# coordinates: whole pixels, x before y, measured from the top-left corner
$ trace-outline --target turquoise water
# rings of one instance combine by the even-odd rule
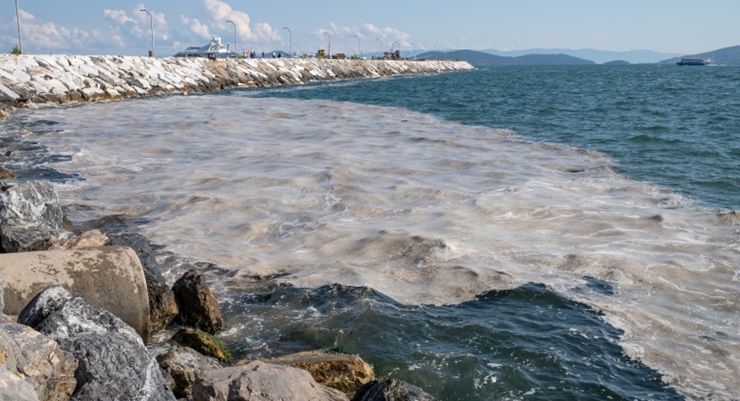
[[[161,246],[170,283],[192,265],[204,272],[218,296],[231,328],[220,336],[241,357],[258,359],[311,348],[356,353],[374,365],[379,376],[399,377],[423,388],[441,400],[740,400],[736,379],[740,373],[740,270],[740,219],[734,211],[740,208],[740,69],[732,67],[690,68],[647,66],[497,67],[462,73],[231,91],[196,96],[156,98],[30,111],[0,124],[4,165],[27,179],[42,178],[54,181],[68,218],[80,227],[141,232]]]
[[[623,66],[600,66],[510,66],[483,68],[464,73],[358,82],[347,86],[321,85],[309,88],[260,90],[255,96],[323,99],[402,107],[466,124],[510,129],[532,140],[562,143],[582,148],[602,151],[611,156],[621,171],[636,179],[657,183],[708,205],[736,210],[740,207],[740,67],[683,68],[653,65]],[[389,113],[388,119],[399,118]]]
[[[370,289],[332,285],[314,290],[282,288],[270,294],[270,298],[250,296],[228,299],[226,312],[235,320],[247,322],[253,340],[261,343],[259,349],[235,349],[237,353],[251,358],[276,354],[321,348],[336,352],[357,354],[373,365],[379,377],[394,377],[413,383],[442,400],[680,400],[685,399],[663,383],[659,374],[641,363],[626,357],[617,342],[622,332],[604,323],[599,315],[585,306],[560,297],[538,284],[528,284],[513,290],[488,292],[462,304],[438,306],[426,305],[417,306],[403,305]],[[590,287],[584,286],[583,291],[602,291],[600,282]]]

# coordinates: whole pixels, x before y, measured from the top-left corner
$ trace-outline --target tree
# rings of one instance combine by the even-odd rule
[[[18,55],[22,54],[21,50],[16,46],[15,45],[11,51],[11,54]]]

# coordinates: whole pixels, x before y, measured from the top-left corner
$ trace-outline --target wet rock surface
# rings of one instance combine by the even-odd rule
[[[226,327],[217,299],[208,286],[205,276],[195,270],[189,270],[179,279],[175,283],[172,288],[179,311],[176,322],[185,325],[195,327],[208,333],[213,334],[222,330]]]
[[[395,379],[388,379],[383,381],[373,381],[368,383],[359,390],[352,399],[352,401],[437,401],[436,399],[419,388],[408,383]]]
[[[174,294],[172,290],[167,284],[162,276],[161,267],[156,261],[152,245],[148,239],[140,234],[125,233],[125,234],[110,235],[110,245],[126,246],[132,248],[139,258],[144,272],[149,300],[149,308],[151,331],[156,332],[170,325],[178,314],[178,309]]]

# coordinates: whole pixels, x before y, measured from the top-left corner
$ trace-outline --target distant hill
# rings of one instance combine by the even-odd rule
[[[676,53],[665,53],[648,50],[610,51],[591,49],[566,49],[552,48],[550,49],[538,48],[521,50],[511,51],[502,51],[491,49],[481,50],[485,52],[500,56],[508,56],[513,57],[530,54],[564,54],[600,63],[605,63],[614,60],[623,60],[632,63],[655,63],[669,58],[681,56]]]
[[[631,63],[627,61],[623,60],[612,60],[614,61],[609,61],[602,64],[606,65],[630,65]]]
[[[531,54],[514,57],[499,56],[484,52],[469,50],[456,50],[447,52],[436,51],[423,53],[417,56],[417,58],[434,60],[439,59],[456,59],[466,61],[473,65],[573,65],[596,64],[592,61],[583,59],[563,54]]]
[[[682,58],[694,58],[711,59],[713,64],[740,65],[740,45],[715,50],[703,53],[682,56],[680,57],[675,57],[661,61],[660,64],[674,64]]]

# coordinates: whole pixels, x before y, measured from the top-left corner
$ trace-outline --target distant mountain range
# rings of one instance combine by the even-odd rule
[[[589,49],[572,50],[562,49],[537,49],[502,52],[494,50],[477,51],[472,50],[431,51],[416,56],[421,59],[455,59],[464,60],[474,65],[581,65],[601,63],[606,64],[653,63],[675,64],[682,57],[711,59],[714,64],[729,64],[740,65],[740,45],[692,55],[685,55],[655,52],[647,50],[640,50],[620,52]]]
[[[586,64],[595,64],[595,62],[563,54],[527,54],[515,57],[501,56],[479,51],[469,50],[456,50],[445,52],[437,51],[424,53],[417,56],[417,58],[434,60],[437,59],[456,59],[466,61],[473,65],[563,65]]]
[[[626,61],[633,64],[638,63],[653,63],[670,58],[682,56],[680,54],[656,52],[649,50],[613,51],[609,51],[593,49],[545,49],[540,48],[536,49],[509,51],[499,51],[491,49],[481,50],[485,52],[497,55],[514,57],[529,54],[564,54],[600,63],[605,63],[616,60]]]

